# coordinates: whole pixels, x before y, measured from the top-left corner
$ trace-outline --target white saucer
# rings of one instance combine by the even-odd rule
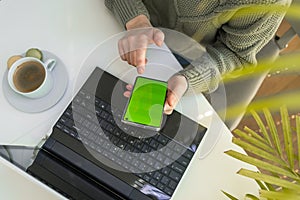
[[[68,83],[69,78],[68,73],[64,64],[57,56],[50,52],[46,51],[42,51],[43,53],[44,60],[51,58],[56,59],[56,65],[51,74],[53,77],[53,87],[51,91],[45,96],[37,99],[31,99],[16,93],[9,86],[7,78],[8,70],[4,73],[3,82],[2,87],[3,85],[3,93],[9,103],[17,109],[24,112],[33,113],[41,112],[46,110],[50,108],[56,104],[63,96],[66,90]]]

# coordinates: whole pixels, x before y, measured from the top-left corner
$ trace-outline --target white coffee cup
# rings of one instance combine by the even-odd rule
[[[56,60],[52,59],[49,59],[43,62],[36,58],[32,57],[25,57],[16,61],[10,68],[8,72],[8,82],[11,88],[17,93],[26,97],[31,98],[39,98],[44,96],[50,92],[53,86],[53,79],[51,73],[54,68],[56,64]]]

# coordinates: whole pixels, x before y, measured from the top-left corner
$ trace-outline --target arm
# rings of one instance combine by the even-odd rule
[[[256,55],[261,49],[274,35],[285,13],[283,8],[288,8],[283,6],[282,5],[281,10],[275,10],[279,8],[277,4],[275,8],[271,5],[265,5],[240,9],[233,13],[229,21],[220,28],[217,35],[218,35],[216,42],[214,44],[207,46],[207,53],[203,55],[192,63],[189,67],[179,73],[189,79],[189,88],[193,88],[197,92],[213,92],[218,87],[218,83],[222,75],[238,69],[242,69],[245,67],[252,67],[257,64]],[[272,9],[267,9],[271,7]]]
[[[123,38],[119,40],[118,45],[119,54],[123,60],[129,62],[127,63],[136,67],[139,74],[144,73],[147,60],[146,57],[147,45],[154,43],[159,46],[161,46],[164,40],[164,36],[163,32],[158,29],[152,27],[149,18],[149,14],[141,0],[106,0],[105,3],[108,8],[113,12],[115,16],[119,17],[120,22],[123,24],[128,31]]]
[[[149,18],[149,14],[147,10],[142,1],[143,0],[105,0],[105,4],[108,9],[116,16],[120,23],[126,27],[126,23],[138,16],[140,15],[144,15],[148,20]]]

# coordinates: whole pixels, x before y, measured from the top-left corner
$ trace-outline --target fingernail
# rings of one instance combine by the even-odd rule
[[[138,67],[138,73],[141,74],[145,71],[144,70],[142,67]]]
[[[132,90],[132,85],[126,85],[126,89],[131,90]]]
[[[158,46],[162,46],[163,42],[163,40],[157,40],[157,44]]]

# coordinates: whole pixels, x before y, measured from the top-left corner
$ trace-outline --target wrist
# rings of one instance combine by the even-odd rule
[[[138,15],[138,16],[130,20],[126,23],[126,26],[125,24],[127,30],[130,30],[138,28],[143,28],[152,27],[152,26],[148,18],[144,15]]]

